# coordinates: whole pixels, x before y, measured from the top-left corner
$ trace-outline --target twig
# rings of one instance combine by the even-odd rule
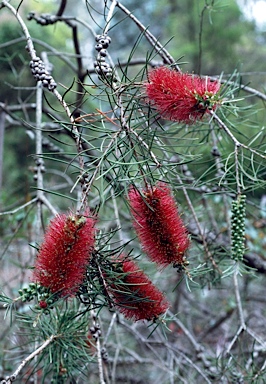
[[[106,384],[105,382],[104,375],[103,364],[101,350],[101,346],[100,337],[101,333],[99,323],[98,325],[96,315],[94,309],[93,311],[92,309],[91,314],[93,321],[93,326],[94,326],[96,331],[95,331],[93,335],[96,341],[97,354],[98,368],[99,372],[99,376],[100,384]]]
[[[61,0],[60,6],[57,12],[56,16],[60,17],[61,16],[62,16],[64,11],[67,4],[67,0]]]
[[[120,116],[122,128],[128,133],[126,134],[133,134],[141,144],[142,145],[143,145],[150,155],[157,167],[160,167],[161,165],[157,159],[157,158],[153,152],[149,147],[145,141],[139,136],[137,132],[134,131],[126,121],[125,112],[122,99],[121,94],[120,94],[117,100],[117,105],[120,110]],[[138,157],[135,150],[134,149],[134,145],[129,136],[131,146],[135,153],[137,159],[137,157]]]
[[[3,177],[2,179],[3,173],[3,158],[4,144],[5,126],[5,118],[6,114],[4,110],[1,110],[0,113],[0,190],[2,189],[2,185]]]
[[[112,316],[112,318],[110,322],[109,326],[104,339],[103,344],[104,345],[106,344],[108,339],[110,335],[116,319],[117,317],[117,313],[114,313]]]
[[[230,353],[231,350],[233,346],[237,340],[240,335],[244,330],[242,326],[241,325],[238,329],[238,330],[231,342],[227,348],[225,354],[225,356]],[[228,363],[229,365],[229,362]]]
[[[40,198],[41,202],[49,209],[54,216],[58,214],[57,210],[56,210],[50,202],[45,196],[44,193]]]
[[[220,325],[230,318],[234,311],[234,308],[229,308],[227,311],[214,321],[214,323],[204,330],[202,334],[200,336],[198,340],[200,341],[198,342],[202,342],[202,340],[208,335],[215,330],[220,327]]]
[[[178,318],[178,317],[173,314],[169,309],[168,312],[170,314],[171,318],[171,320],[177,324],[179,328],[183,331],[187,338],[189,339],[196,351],[197,352],[201,352],[203,351],[203,347],[196,341],[194,337],[191,333]]]
[[[20,210],[25,208],[30,205],[36,202],[39,199],[36,197],[32,199],[26,203],[22,205],[21,205],[13,210],[8,211],[0,212],[0,216],[6,215],[10,215],[14,214]]]
[[[30,35],[28,29],[23,20],[20,16],[16,9],[11,5],[10,5],[8,1],[4,0],[2,2],[2,6],[4,6],[8,8],[13,14],[17,19],[22,29],[27,41],[27,47],[32,59],[36,58],[37,57],[36,53],[31,36]]]
[[[266,341],[260,338],[260,336],[259,336],[252,331],[248,326],[246,329],[246,330],[249,335],[261,345],[264,350],[266,350]]]
[[[105,384],[103,369],[103,366],[101,352],[101,345],[100,340],[98,337],[96,341],[97,353],[97,358],[98,362],[99,374],[100,384]]]
[[[149,60],[147,63],[147,58],[140,58],[136,59],[132,59],[130,62],[126,61],[119,62],[118,66],[117,64],[114,66],[117,67],[117,66],[120,68],[138,65],[147,65],[153,68],[162,65],[162,61],[153,60]],[[86,72],[88,74],[95,74],[95,69],[94,67],[92,68],[88,68]]]
[[[68,66],[72,71],[76,71],[76,67],[75,66],[66,56],[70,56],[70,54],[63,53],[59,51],[43,41],[36,38],[32,38],[32,40],[35,44],[39,45],[47,50],[54,56],[58,56],[58,58],[68,65]],[[0,49],[4,48],[8,46],[9,47],[12,45],[25,41],[25,37],[23,36],[18,38],[11,40],[6,43],[0,44]],[[28,89],[25,87],[23,87],[23,89]]]
[[[116,6],[117,6],[117,2],[116,0],[112,0],[112,1],[106,20],[106,24],[103,30],[103,34],[107,34],[110,27],[111,20]]]
[[[150,155],[157,167],[161,167],[161,164],[160,164],[152,150],[150,149],[147,143],[143,140],[141,136],[139,136],[137,132],[132,129],[128,126],[127,127],[129,131],[129,132],[136,136],[137,140],[141,143],[150,154]]]
[[[60,103],[64,109],[72,124],[72,132],[74,135],[76,142],[77,149],[79,157],[80,171],[82,174],[84,167],[84,160],[82,156],[81,157],[82,147],[80,138],[80,134],[76,125],[75,124],[75,120],[67,104],[59,92],[54,88],[51,91]],[[2,5],[7,7],[14,15],[17,19],[22,29],[27,41],[27,49],[33,61],[37,57],[33,42],[27,27],[22,19],[14,7],[7,2],[9,1],[3,0]],[[80,206],[78,212],[84,207]],[[84,203],[85,206],[85,200]]]
[[[244,148],[257,155],[261,157],[262,158],[266,159],[266,155],[264,155],[260,153],[246,145],[240,142],[239,142],[226,125],[217,115],[214,111],[211,110],[210,113],[217,122],[218,124],[226,133],[231,139],[234,143],[236,148],[240,147]]]
[[[33,207],[29,207],[31,208],[27,211],[26,212],[24,219],[20,221],[19,220],[16,227],[13,231],[12,235],[8,241],[6,245],[1,253],[0,258],[0,260],[2,260],[10,245],[13,240],[16,236],[18,232],[22,226],[24,222],[30,213]]]
[[[238,268],[238,264],[236,264],[233,276],[234,289],[235,293],[236,301],[239,317],[240,325],[237,332],[229,345],[226,350],[225,355],[227,355],[231,350],[233,346],[242,332],[246,330],[246,326],[244,318],[242,304],[239,290],[238,279],[239,272]]]
[[[266,94],[259,91],[255,89],[244,84],[240,84],[239,87],[241,89],[246,92],[254,95],[260,99],[264,101],[266,101]],[[215,80],[219,79],[219,80],[222,84],[231,85],[235,85],[235,82],[226,80],[227,79],[220,79],[220,75],[216,76],[212,76],[208,77],[212,80]],[[239,73],[241,76],[248,75],[252,75],[256,74],[256,72],[241,72]],[[257,73],[263,75],[266,73],[262,72]]]
[[[265,101],[266,101],[266,94],[263,93],[253,88],[242,84],[241,86],[240,84],[240,88],[245,91],[252,94],[261,99]],[[230,83],[229,81],[228,83]]]
[[[36,356],[40,353],[58,336],[52,335],[38,348],[33,352],[25,359],[22,362],[17,369],[12,375],[7,377],[5,381],[4,379],[1,383],[2,384],[10,384],[16,380],[20,372],[28,362],[29,362]]]
[[[237,306],[239,315],[240,325],[243,329],[244,331],[246,328],[245,322],[244,318],[242,304],[239,289],[238,278],[239,272],[238,268],[238,264],[236,264],[233,276],[234,288],[235,293],[236,301]]]
[[[112,138],[107,146],[107,147],[100,159],[97,163],[95,167],[95,169],[91,177],[90,178],[89,182],[87,182],[85,188],[84,186],[84,191],[81,199],[80,200],[80,208],[77,209],[79,210],[84,205],[88,194],[91,188],[91,186],[95,179],[99,171],[103,161],[104,160],[106,155],[121,132],[121,128],[119,131],[115,132],[114,136]]]
[[[241,186],[239,178],[239,170],[238,153],[238,148],[239,148],[236,144],[235,147],[234,151],[235,163],[235,175],[236,183],[237,195],[240,195],[241,193]]]
[[[37,207],[38,207],[37,214],[38,219],[37,227],[37,231],[40,232],[41,224],[41,204],[45,204],[55,216],[57,212],[49,201],[45,196],[43,189],[44,189],[43,180],[44,161],[42,157],[43,136],[42,131],[42,95],[43,93],[42,84],[40,81],[37,83],[36,98],[36,155],[40,157],[36,159],[37,170],[36,174],[37,178],[37,200],[38,198]]]
[[[63,107],[72,124],[71,130],[75,137],[78,154],[80,168],[80,172],[81,176],[83,174],[84,166],[84,160],[81,154],[83,151],[80,135],[80,133],[75,123],[75,119],[72,114],[67,104],[59,92],[55,89],[52,91],[55,96]],[[77,208],[77,213],[80,213],[81,209],[85,209],[86,203],[86,198],[89,190],[87,189],[83,194],[82,198],[81,199]]]
[[[223,177],[225,173],[223,160],[222,162],[221,158],[221,154],[218,148],[219,143],[217,135],[215,130],[214,129],[212,122],[210,120],[211,136],[212,134],[213,145],[212,154],[215,158],[215,163],[217,171],[217,175]],[[228,199],[227,199],[225,194],[222,194],[223,203],[224,207],[224,215],[226,219],[226,222],[229,229],[230,223],[229,211],[228,204]],[[227,184],[227,182],[225,179],[224,183]],[[217,229],[217,234],[218,232],[218,227]]]
[[[117,6],[130,18],[131,18],[143,33],[146,38],[156,51],[162,58],[163,59],[165,64],[172,65],[174,65],[175,68],[180,71],[180,67],[176,64],[174,59],[168,52],[154,36],[126,7],[119,2],[116,2]]]
[[[198,38],[198,45],[199,49],[198,58],[198,73],[200,76],[201,71],[202,53],[202,42],[203,26],[204,14],[205,12],[210,6],[205,3],[205,6],[202,8],[200,16],[200,22]]]
[[[176,175],[178,181],[181,185],[181,187],[187,202],[191,211],[196,225],[198,229],[199,233],[201,237],[202,243],[205,250],[207,256],[211,261],[214,267],[215,268],[221,273],[209,249],[208,242],[207,244],[206,237],[199,221],[193,205],[186,188],[182,182],[182,181],[179,175]]]
[[[125,322],[122,320],[120,320],[120,323],[133,334],[135,338],[145,345],[145,348],[149,348],[154,355],[158,358],[158,362],[157,363],[156,361],[156,366],[161,368],[169,373],[169,367],[165,367],[165,365],[163,365],[164,360],[162,360],[162,356],[158,353],[156,351],[152,346],[151,344],[154,344],[163,345],[169,350],[173,351],[178,354],[194,368],[205,380],[208,384],[211,384],[211,382],[207,377],[203,371],[203,370],[198,367],[186,354],[182,352],[177,348],[176,348],[166,341],[164,341],[160,340],[160,341],[148,339],[141,335],[141,333],[131,327]],[[159,361],[162,361],[160,365]],[[176,371],[172,373],[176,374]]]
[[[42,121],[42,84],[40,80],[37,84],[36,95],[36,133],[35,137],[36,141],[36,155],[37,157],[35,162],[36,164],[36,172],[35,176],[37,179],[37,196],[38,200],[37,205],[37,218],[36,231],[37,239],[40,235],[41,225],[41,215],[42,217],[41,208],[41,199],[44,194],[43,175],[44,160],[41,158],[42,154],[42,131],[41,127]]]
[[[118,229],[120,229],[118,233],[119,233],[119,237],[121,245],[122,245],[124,241],[123,236],[121,229],[122,227],[119,214],[118,205],[117,207],[117,202],[113,188],[111,190],[112,203],[113,203],[115,219],[116,223]]]
[[[257,373],[252,379],[251,382],[257,382],[257,380],[259,377],[260,376],[264,375],[263,373],[264,370],[265,372],[266,368],[266,360],[265,360],[262,366]],[[261,378],[263,379],[264,376]]]

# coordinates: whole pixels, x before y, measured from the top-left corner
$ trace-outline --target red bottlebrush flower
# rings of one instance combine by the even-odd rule
[[[63,214],[57,215],[51,222],[47,230],[42,244],[39,250],[35,265],[35,269],[33,273],[33,278],[41,285],[50,289],[54,293],[58,293],[61,297],[75,294],[83,281],[87,265],[88,265],[94,245],[95,237],[95,218],[77,215],[70,213],[69,215]]]
[[[172,263],[174,266],[183,265],[187,262],[184,255],[190,243],[187,230],[184,225],[179,215],[175,201],[171,194],[170,190],[165,183],[160,182],[155,186],[145,190],[141,193],[132,187],[129,191],[128,196],[131,209],[131,213],[134,219],[133,224],[144,250],[151,260],[164,267]]]
[[[107,273],[106,277],[109,289],[112,294],[115,303],[120,312],[127,318],[135,321],[142,320],[155,320],[168,309],[169,305],[162,292],[158,290],[144,273],[133,261],[125,260],[117,262],[117,273],[111,275]]]
[[[160,67],[151,71],[148,76],[149,82],[145,84],[146,92],[148,99],[155,108],[156,108],[163,118],[184,123],[191,124],[202,117],[211,110],[215,110],[219,102],[219,98],[217,94],[220,88],[220,83],[217,81],[211,81],[208,77],[202,78],[195,75],[187,74],[170,69],[166,67]]]

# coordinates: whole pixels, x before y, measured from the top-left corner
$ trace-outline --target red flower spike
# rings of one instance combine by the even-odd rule
[[[207,77],[203,78],[193,75],[175,71],[166,67],[160,67],[151,71],[148,76],[149,82],[145,84],[146,92],[148,99],[155,108],[156,108],[163,118],[174,121],[183,122],[188,124],[192,124],[197,120],[202,119],[203,116],[211,110],[215,110],[219,102],[219,98],[217,94],[220,88],[220,83],[217,81],[212,81]]]
[[[165,183],[160,182],[155,186],[145,190],[141,193],[137,190],[133,188],[129,189],[128,197],[131,209],[131,213],[134,219],[133,224],[144,250],[153,262],[155,262],[161,266],[165,267],[170,264],[177,266],[186,264],[185,252],[188,248],[190,243],[188,232],[179,215],[175,201],[171,194],[170,190]]]
[[[168,309],[169,305],[162,292],[158,290],[144,273],[133,261],[125,260],[118,263],[119,273],[114,277],[107,277],[107,281],[111,293],[112,293],[114,301],[119,311],[127,318],[135,321],[142,320],[155,320]],[[116,281],[112,283],[112,279]]]
[[[89,262],[94,245],[95,237],[95,218],[71,214],[68,215],[62,214],[56,216],[51,222],[46,232],[45,236],[35,263],[35,269],[33,273],[33,279],[41,285],[50,289],[54,293],[58,293],[61,297],[65,296],[74,295],[83,281],[87,266]]]

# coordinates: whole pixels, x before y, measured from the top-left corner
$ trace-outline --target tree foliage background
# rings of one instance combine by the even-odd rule
[[[266,342],[265,337],[266,205],[265,182],[266,167],[265,108],[265,30],[257,28],[255,21],[246,20],[243,10],[236,1],[213,0],[123,1],[40,1],[5,1],[0,2],[1,33],[0,38],[1,81],[0,102],[0,222],[1,262],[0,283],[1,293],[0,370],[3,382],[52,383],[264,383],[266,373]],[[80,297],[56,300],[48,310],[41,310],[38,306],[40,295],[27,296],[31,288],[33,266],[48,223],[58,212],[83,211],[87,204],[97,216],[97,235],[94,259],[87,272],[86,300],[81,302]],[[133,229],[127,198],[129,185],[139,189],[146,183],[155,184],[159,179],[170,185],[191,239],[191,245],[186,255],[189,265],[180,269],[168,267],[162,271],[147,259]],[[162,120],[146,101],[143,86],[151,69],[161,64],[221,81],[223,103],[216,113],[192,125]],[[115,255],[124,253],[134,259],[166,296],[171,306],[164,316],[154,322],[127,320],[107,302],[102,272]],[[41,80],[36,83],[29,64],[32,59],[31,43],[44,63],[47,73],[57,84],[56,88],[47,89]],[[108,76],[99,69],[95,37],[105,33],[112,39],[103,61],[110,70]],[[236,223],[245,227],[244,251],[235,257]],[[245,198],[246,210],[240,214],[234,211],[234,205]]]

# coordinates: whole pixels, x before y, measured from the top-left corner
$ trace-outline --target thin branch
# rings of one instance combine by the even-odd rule
[[[218,267],[209,249],[208,242],[207,244],[206,236],[199,221],[195,210],[193,205],[186,188],[183,184],[181,179],[179,175],[176,175],[176,177],[178,181],[181,185],[181,187],[187,202],[191,211],[196,225],[198,229],[199,233],[201,237],[202,243],[207,256],[211,261],[214,267],[220,272],[221,272]]]
[[[42,195],[41,195],[40,199],[43,204],[49,209],[54,216],[55,216],[59,213],[57,211],[50,202],[45,196],[44,194]]]
[[[114,191],[112,187],[111,191],[112,203],[113,203],[115,219],[116,223],[118,229],[121,229],[122,227],[120,219],[119,211],[118,209],[116,197]],[[120,230],[117,232],[119,233],[119,237],[121,245],[122,245],[124,241],[122,231]]]
[[[180,71],[180,67],[176,64],[174,59],[168,52],[154,36],[130,11],[123,5],[119,2],[116,2],[117,6],[132,20],[134,21],[134,22],[143,33],[146,38],[156,51],[162,58],[165,64],[171,65],[175,67],[178,71]]]
[[[30,35],[28,29],[23,20],[15,8],[11,5],[10,5],[8,1],[4,0],[2,1],[2,5],[8,8],[13,14],[17,19],[22,29],[27,41],[27,44],[28,50],[32,58],[33,59],[35,59],[37,57],[36,53],[31,36]]]
[[[0,110],[0,192],[2,188],[3,176],[3,160],[4,144],[5,126],[5,118],[6,114],[4,110]]]
[[[255,96],[264,101],[266,101],[266,94],[259,91],[258,90],[248,86],[244,84],[240,84],[239,87],[242,90]],[[226,80],[227,79],[220,79],[220,75],[216,75],[218,76],[210,76],[209,78],[213,80],[215,80],[219,79],[219,81],[223,84],[231,85],[235,85],[235,82]],[[250,73],[241,72],[239,73],[241,76],[246,75],[252,75],[256,74],[256,72]],[[260,73],[257,74],[265,75],[264,74],[264,72]],[[231,78],[231,75],[227,75],[230,76]]]
[[[234,337],[227,348],[225,352],[225,356],[230,353],[231,350],[233,346],[237,340],[238,338],[244,330],[242,326],[240,326],[237,331]]]
[[[144,146],[147,151],[150,155],[157,167],[159,168],[161,165],[157,159],[157,158],[153,152],[142,138],[142,137],[138,135],[138,133],[133,130],[127,122],[125,115],[125,113],[121,93],[118,97],[117,101],[117,105],[120,110],[120,116],[122,128],[129,134],[133,134],[137,139],[140,143],[140,144]],[[134,145],[129,136],[131,146],[135,153],[136,154],[135,150],[134,149]],[[138,157],[137,154],[136,157]]]
[[[39,45],[44,48],[48,50],[48,54],[51,55],[56,56],[66,64],[68,65],[71,70],[75,72],[76,71],[76,67],[75,66],[66,56],[70,56],[70,54],[68,53],[59,51],[50,45],[43,41],[33,37],[32,40],[35,45]],[[0,44],[0,49],[2,49],[6,47],[10,47],[10,46],[18,43],[23,42],[27,39],[23,36],[18,38],[8,41],[10,42]],[[71,54],[71,56],[77,57],[76,56],[76,55]],[[23,89],[28,89],[25,87],[23,87]]]
[[[84,187],[84,190],[82,196],[80,200],[80,205],[79,203],[80,208],[78,208],[78,211],[85,205],[86,199],[93,183],[99,172],[101,167],[106,155],[121,132],[121,128],[120,130],[116,132],[110,141],[100,159],[100,160],[97,161],[94,172],[93,173],[90,178],[89,182],[86,183],[86,187]]]
[[[106,344],[108,339],[110,335],[114,325],[117,317],[117,313],[115,312],[112,316],[109,326],[104,339],[103,344],[104,345]]]
[[[17,369],[12,375],[7,377],[5,381],[4,379],[1,383],[2,384],[10,384],[16,380],[17,378],[17,377],[26,364],[32,360],[33,358],[39,354],[58,336],[52,335],[38,348],[33,352],[25,359],[22,362]]]
[[[226,125],[217,115],[213,110],[208,111],[210,112],[210,113],[213,117],[216,122],[217,120],[218,125],[222,128],[235,144],[235,147],[241,147],[246,149],[262,158],[266,159],[266,155],[264,155],[260,153],[246,145],[238,141],[235,136],[234,136],[230,130]]]
[[[178,318],[178,317],[173,314],[169,309],[168,312],[170,314],[171,318],[171,320],[177,324],[179,328],[183,331],[186,336],[190,341],[193,346],[197,352],[202,352],[204,348],[197,342],[192,334]]]
[[[246,326],[244,318],[242,304],[239,290],[238,277],[239,275],[238,264],[236,264],[233,276],[234,289],[235,293],[236,301],[238,312],[240,325],[237,332],[229,345],[226,350],[225,355],[227,355],[231,350],[233,346],[242,332],[246,330]]]
[[[239,170],[238,153],[238,148],[239,148],[236,144],[235,147],[234,151],[235,161],[235,175],[236,183],[237,195],[240,195],[241,193],[241,185],[239,175]]]
[[[94,309],[93,311],[92,309],[91,314],[93,321],[93,326],[95,327],[96,331],[95,333],[94,331],[94,337],[96,340],[97,355],[98,367],[100,384],[106,384],[105,382],[104,375],[103,362],[102,358],[101,349],[100,334],[101,336],[100,326],[97,321],[97,319]]]
[[[12,210],[0,212],[0,216],[7,215],[12,215],[19,211],[20,210],[25,208],[30,205],[34,203],[38,200],[38,197],[36,197],[32,199],[26,203]]]
[[[245,91],[252,94],[261,99],[265,101],[266,101],[266,94],[263,93],[253,88],[242,84],[241,86],[240,84],[240,88]],[[230,82],[226,82],[229,84],[230,84]]]
[[[260,375],[263,380],[263,376],[264,378],[265,376],[264,377],[265,373],[264,371],[266,370],[266,359],[263,364],[259,370],[258,370],[257,374],[253,377],[251,382],[252,382],[256,383],[258,378],[259,378]]]
[[[116,0],[112,0],[112,1],[106,20],[106,24],[103,30],[103,34],[107,34],[110,27],[111,19],[112,19],[115,8],[117,6],[117,2]]]
[[[82,174],[84,167],[84,159],[80,154],[82,151],[82,147],[80,138],[80,134],[76,125],[75,126],[75,121],[69,108],[67,104],[59,92],[54,88],[52,88],[51,91],[60,103],[64,109],[72,124],[72,131],[74,134],[76,142],[80,166],[80,171]],[[9,4],[6,0],[3,0],[2,3],[5,6],[12,12],[19,22],[27,41],[27,49],[31,56],[32,60],[37,59],[36,51],[35,50],[32,39],[26,25],[14,7]],[[82,209],[83,207],[78,208]]]
[[[36,133],[35,137],[36,141],[36,155],[38,156],[35,161],[36,165],[36,171],[35,176],[37,180],[37,196],[38,200],[37,205],[37,216],[36,231],[37,239],[40,235],[41,225],[41,219],[42,215],[41,210],[41,199],[44,194],[43,176],[44,164],[44,160],[41,158],[42,154],[42,131],[41,127],[42,123],[42,84],[40,81],[37,83],[36,96]]]
[[[61,0],[60,6],[56,14],[56,16],[60,17],[61,16],[63,15],[65,8],[67,4],[67,0]]]
[[[199,48],[198,59],[198,73],[200,76],[201,71],[202,53],[202,42],[203,26],[204,14],[207,8],[207,7],[206,3],[205,6],[202,8],[200,16],[200,23],[199,27],[198,44]]]
[[[239,274],[238,265],[237,263],[236,266],[233,276],[234,288],[235,292],[236,302],[238,310],[240,323],[241,327],[242,327],[244,331],[246,328],[243,312],[242,304],[239,289],[238,278]]]
[[[171,372],[168,366],[163,365],[164,360],[162,360],[162,358],[160,354],[152,347],[152,344],[156,344],[166,346],[167,350],[171,350],[178,354],[194,368],[205,380],[208,384],[211,384],[211,382],[207,377],[202,369],[197,366],[186,354],[182,352],[177,348],[173,346],[169,343],[166,341],[159,340],[161,341],[147,339],[143,336],[141,334],[137,329],[131,327],[124,321],[120,319],[120,323],[133,334],[136,340],[138,340],[145,345],[145,350],[146,348],[150,349],[153,354],[158,358],[158,363],[157,361],[155,366],[159,367],[168,373]],[[173,373],[176,374],[175,370]],[[162,362],[160,364],[159,361],[160,361]]]

